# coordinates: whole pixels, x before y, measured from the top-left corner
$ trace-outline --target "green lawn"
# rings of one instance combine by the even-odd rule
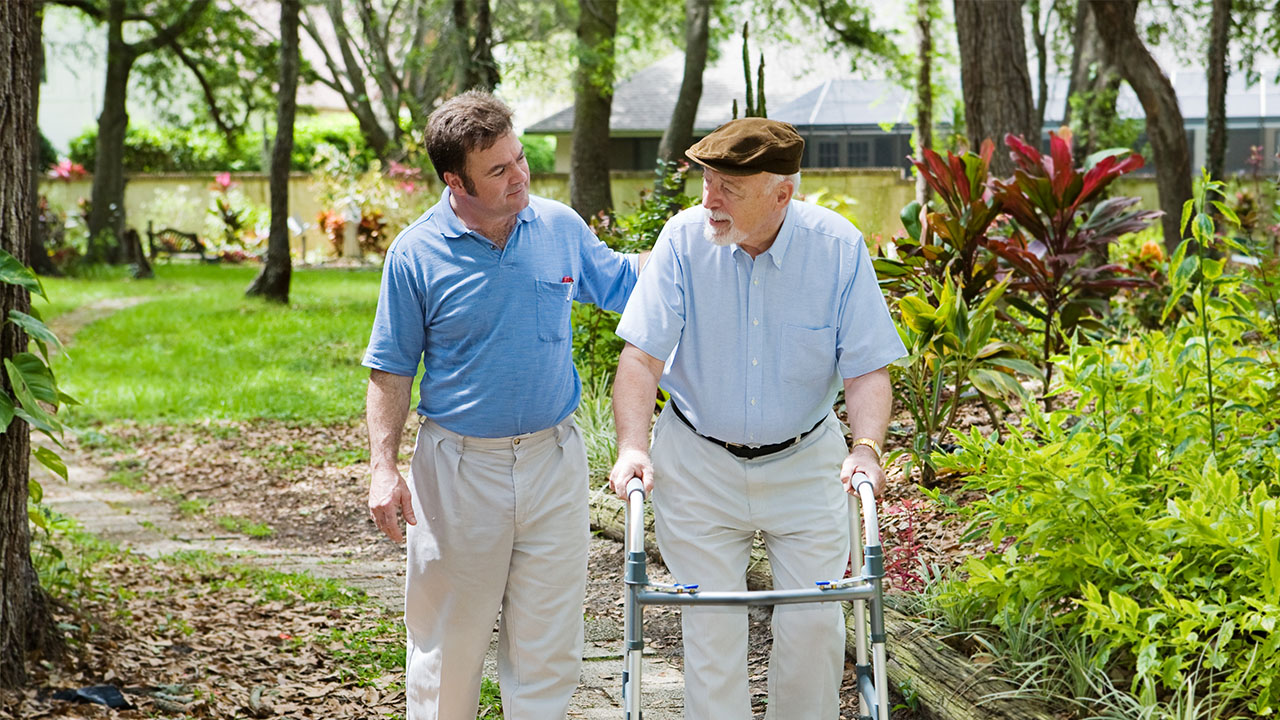
[[[303,270],[294,272],[288,308],[245,296],[243,292],[258,270],[255,266],[159,265],[154,280],[132,281],[122,274],[108,273],[93,279],[49,279],[44,282],[51,301],[36,300],[36,307],[48,321],[69,310],[111,298],[147,298],[141,304],[118,310],[78,330],[68,351],[53,363],[62,388],[84,404],[68,411],[67,419],[74,425],[118,419],[177,422],[217,419],[269,418],[317,422],[346,420],[363,413],[366,370],[359,365],[374,314],[380,276],[376,271]]]

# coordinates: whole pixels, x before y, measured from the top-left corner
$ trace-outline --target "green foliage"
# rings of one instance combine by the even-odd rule
[[[228,147],[225,136],[203,126],[145,126],[131,125],[126,134],[124,164],[126,172],[143,173],[236,171],[241,172],[265,171],[264,160],[269,155],[270,141],[260,131],[244,133],[233,147]],[[373,159],[354,118],[344,115],[340,118],[322,117],[299,122],[295,127],[291,169],[305,172],[315,167],[317,154],[323,147],[330,147],[350,158],[358,169],[367,169]],[[69,158],[92,172],[96,164],[97,129],[95,125],[69,141]]]
[[[922,481],[927,486],[934,484],[935,472],[932,454],[955,421],[965,391],[972,387],[984,396],[998,400],[1024,394],[1015,373],[1037,374],[1035,367],[1021,358],[1023,351],[1019,346],[992,338],[995,321],[995,304],[1004,292],[1004,285],[998,286],[972,308],[948,277],[942,284],[930,279],[928,290],[900,298],[897,304],[900,316],[899,333],[909,355],[893,364],[900,398],[911,414],[915,427],[910,454],[914,463],[921,468]],[[937,297],[936,305],[926,297]]]
[[[555,161],[556,141],[553,135],[522,135],[520,139],[523,146],[527,162],[531,173],[536,174],[552,173],[555,169]]]
[[[698,199],[683,193],[689,164],[678,160],[656,170],[661,191],[656,193],[647,188],[640,191],[640,202],[633,212],[620,214],[602,214],[591,222],[592,229],[600,239],[612,248],[621,252],[638,252],[651,249],[667,221],[678,212],[697,203]],[[573,331],[574,359],[585,384],[591,384],[604,374],[612,374],[624,342],[614,334],[620,316],[597,307],[575,304],[571,317]]]
[[[1185,359],[1201,351],[1204,341],[1196,324],[1187,324],[1169,333],[1157,331],[1113,345],[1073,346],[1062,360],[1064,397],[1075,398],[1072,407],[1047,413],[1030,404],[1023,424],[1000,442],[974,432],[961,440],[962,451],[939,462],[948,470],[972,474],[968,486],[987,495],[968,510],[977,527],[984,523],[994,551],[966,562],[967,581],[950,594],[980,599],[984,618],[992,622],[1004,608],[1031,608],[1044,620],[1065,629],[1076,628],[1097,647],[1101,658],[1141,698],[1154,701],[1182,688],[1203,662],[1199,696],[1209,690],[1255,717],[1280,711],[1280,635],[1274,627],[1280,614],[1280,536],[1276,526],[1280,503],[1280,433],[1268,409],[1280,392],[1280,366],[1271,350],[1240,341],[1249,326],[1210,304],[1215,345],[1218,400],[1233,418],[1220,424],[1217,456],[1205,440],[1202,420],[1208,398],[1202,370]]]
[[[601,372],[583,385],[582,398],[576,413],[576,421],[583,437],[588,459],[588,475],[592,488],[605,484],[616,455],[616,432],[613,417],[610,391],[612,383],[609,372]]]

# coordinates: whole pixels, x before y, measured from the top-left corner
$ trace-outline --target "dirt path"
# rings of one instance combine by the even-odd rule
[[[309,549],[291,548],[213,529],[206,520],[177,517],[173,505],[156,497],[154,493],[131,490],[107,480],[107,472],[82,458],[71,458],[68,483],[49,476],[34,466],[32,472],[41,474],[46,504],[56,511],[74,517],[90,532],[139,554],[155,557],[185,550],[198,550],[228,556],[242,563],[259,564],[277,571],[308,573],[318,577],[336,579],[365,591],[385,608],[396,613],[403,611],[403,558],[354,557],[350,549],[337,544]],[[569,717],[584,720],[610,720],[620,717],[621,625],[614,617],[597,615],[591,606],[585,606],[587,643],[580,686],[572,701]],[[648,649],[645,672],[646,718],[674,720],[680,717],[682,680],[679,670],[667,660]],[[593,537],[590,570],[597,609],[620,569],[621,554],[613,541]],[[496,678],[494,660],[496,629],[486,664],[486,675]],[[617,567],[601,566],[617,560]],[[615,593],[621,598],[620,584]]]

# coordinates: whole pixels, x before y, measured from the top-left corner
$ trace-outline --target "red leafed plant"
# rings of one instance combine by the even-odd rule
[[[1009,134],[1005,139],[1017,168],[1012,178],[994,181],[995,197],[1015,223],[1007,237],[987,237],[986,247],[1010,265],[1010,288],[1040,298],[1041,307],[1012,297],[1007,301],[1043,321],[1044,334],[1042,363],[1047,394],[1052,372],[1051,357],[1064,346],[1065,340],[1106,305],[1106,295],[1115,289],[1142,285],[1150,282],[1123,265],[1107,262],[1107,246],[1119,236],[1144,229],[1163,213],[1135,208],[1139,197],[1104,197],[1104,190],[1118,177],[1144,166],[1143,157],[1126,149],[1103,151],[1087,158],[1081,167],[1075,166],[1068,129],[1057,133],[1050,133],[1050,154],[1045,155],[1019,137]]]
[[[947,209],[927,211],[922,218],[920,203],[912,202],[900,213],[908,236],[894,239],[898,258],[877,260],[877,271],[884,278],[908,278],[909,293],[921,290],[911,279],[921,273],[941,282],[948,277],[955,283],[966,303],[976,304],[975,299],[986,291],[996,271],[996,263],[981,251],[987,232],[1002,210],[989,188],[989,166],[995,145],[988,139],[983,143],[979,154],[968,152],[958,156],[950,152],[944,157],[929,149],[922,149],[920,159],[911,158],[911,162]]]

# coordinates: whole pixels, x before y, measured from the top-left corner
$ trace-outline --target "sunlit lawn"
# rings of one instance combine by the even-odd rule
[[[84,404],[69,410],[68,418],[74,425],[114,419],[179,422],[258,417],[322,422],[348,419],[363,412],[366,371],[360,364],[376,305],[379,277],[377,271],[294,270],[288,308],[245,296],[243,292],[258,270],[254,266],[178,265],[157,265],[155,280],[129,280],[123,273],[107,272],[94,279],[45,279],[50,302],[37,300],[36,307],[48,320],[69,310],[111,298],[147,298],[144,302],[112,313],[78,330],[67,353],[55,360],[54,368],[62,388]]]

